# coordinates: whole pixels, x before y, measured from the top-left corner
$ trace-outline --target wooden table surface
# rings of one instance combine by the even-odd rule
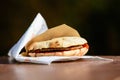
[[[63,62],[55,62],[49,65],[33,64],[28,63],[24,63],[14,62],[16,61],[11,62],[9,61],[9,57],[0,57],[0,80],[120,80],[120,56],[101,56],[101,57],[113,59],[113,61],[104,60],[96,59],[80,59],[75,61]]]

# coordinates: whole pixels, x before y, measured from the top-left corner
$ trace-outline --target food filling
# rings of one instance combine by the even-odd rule
[[[84,47],[88,48],[88,44],[87,43],[83,45],[77,45],[68,47],[64,47],[54,48],[45,48],[33,50],[28,51],[28,53],[43,53],[54,52],[67,51],[71,50],[80,49]]]
[[[46,55],[46,56],[52,56],[52,55],[55,56],[56,55],[58,56],[59,55],[60,56],[60,55],[67,55],[67,56],[72,54],[68,54],[72,52],[72,53],[75,53],[75,56],[77,54],[79,55],[80,51],[81,51],[81,49],[85,49],[85,50],[82,51],[86,51],[86,49],[88,49],[89,47],[87,43],[82,45],[75,45],[75,46],[70,46],[70,47],[59,47],[59,48],[42,48],[43,49],[29,50],[28,52],[24,52],[22,53],[23,56],[30,56],[31,57],[32,56],[32,57],[37,57],[37,56],[45,56]],[[67,53],[67,54],[66,54]],[[74,54],[73,55],[74,55]]]

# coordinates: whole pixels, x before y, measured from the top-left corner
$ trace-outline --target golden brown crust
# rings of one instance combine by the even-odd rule
[[[79,49],[70,50],[64,51],[51,52],[45,53],[47,52],[39,53],[27,53],[31,50],[33,50],[45,48],[57,48],[64,47],[68,47],[76,45],[80,45],[87,44],[87,41],[83,38],[81,38],[77,30],[74,29],[64,24],[62,25],[60,25],[53,28],[49,29],[45,32],[35,37],[28,42],[25,47],[26,51],[27,52],[23,52],[22,55],[25,56],[35,57],[46,56],[82,56],[87,53],[89,47],[88,45]]]
[[[49,29],[45,32],[35,37],[29,41],[25,47],[27,51],[30,47],[30,45],[31,45],[35,42],[37,42],[49,40],[54,38],[63,37],[68,37],[75,36],[73,37],[77,36],[75,37],[80,37],[79,32],[78,34],[77,30],[73,29],[73,28],[68,26],[68,25],[63,24],[58,26],[57,26],[53,28]]]
[[[87,43],[87,42],[84,38],[80,37],[58,37],[60,38],[55,38],[50,40],[38,42],[34,42],[33,45],[32,43],[30,47],[29,45],[28,51],[31,50],[33,50],[45,48],[59,48],[64,47],[62,48],[67,47],[78,45],[83,45]]]

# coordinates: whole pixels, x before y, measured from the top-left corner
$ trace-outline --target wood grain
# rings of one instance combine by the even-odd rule
[[[120,80],[120,56],[101,56],[104,57],[113,59],[113,61],[102,60],[96,59],[80,59],[75,61],[61,62],[55,62],[50,65],[33,64],[29,63],[20,63],[15,61],[11,62],[9,62],[9,58],[7,57],[0,57],[0,80],[33,80]]]

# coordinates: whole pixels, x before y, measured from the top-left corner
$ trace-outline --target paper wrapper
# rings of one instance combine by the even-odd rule
[[[44,19],[41,15],[39,12],[30,26],[27,30],[15,45],[9,50],[8,55],[12,58],[20,62],[28,62],[35,63],[46,64],[50,64],[54,61],[63,61],[76,60],[82,58],[95,58],[107,60],[111,60],[112,59],[108,59],[95,56],[81,56],[83,57],[77,56],[72,56],[68,57],[62,56],[58,57],[60,56],[55,56],[41,57],[27,57],[20,55],[20,52],[25,45],[26,45],[29,40],[31,40],[31,39],[39,34],[43,33],[44,32],[48,29],[47,25]]]

